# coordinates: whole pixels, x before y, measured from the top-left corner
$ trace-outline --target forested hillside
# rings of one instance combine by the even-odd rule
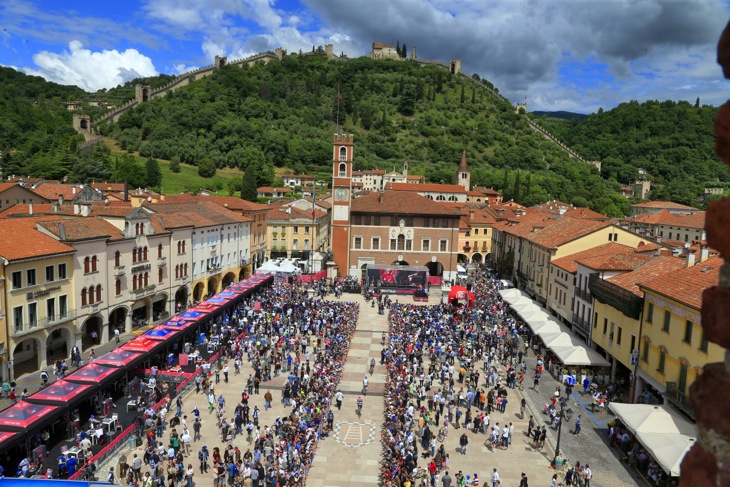
[[[0,67],[0,154],[2,158],[3,173],[7,175],[36,175],[51,178],[61,177],[69,172],[78,142],[84,140],[72,128],[72,115],[62,103],[85,95],[84,91],[74,86],[65,86],[48,82],[40,77],[25,75],[10,68]]]
[[[656,186],[652,191],[652,199],[665,199],[695,206],[705,186],[725,187],[729,178],[725,165],[714,154],[714,137],[713,126],[717,108],[709,106],[700,106],[698,99],[695,105],[686,102],[652,101],[641,103],[634,101],[622,104],[610,111],[600,111],[583,119],[564,120],[557,118],[538,118],[539,123],[547,127],[580,154],[590,160],[602,160],[602,176],[626,184],[637,180],[639,168],[645,169],[650,179]]]
[[[275,167],[290,172],[315,174],[322,179],[330,178],[332,133],[338,130],[356,135],[355,169],[400,169],[408,161],[411,174],[423,174],[429,182],[452,182],[461,153],[465,150],[472,173],[472,184],[491,186],[504,191],[506,197],[528,205],[551,199],[567,201],[615,216],[627,213],[629,201],[619,196],[619,185],[633,181],[640,166],[648,171],[656,185],[654,196],[695,205],[705,183],[724,185],[728,175],[712,154],[712,122],[716,109],[675,102],[626,103],[611,111],[571,120],[543,117],[536,119],[587,159],[603,161],[603,172],[573,159],[547,139],[533,131],[509,103],[484,88],[495,88],[486,80],[453,75],[436,66],[423,67],[412,61],[359,59],[329,62],[323,54],[287,55],[282,61],[248,67],[226,65],[209,77],[145,103],[124,114],[116,124],[104,124],[98,129],[127,152],[140,155],[148,167],[131,157],[114,157],[101,147],[79,155],[74,148],[80,139],[71,129],[71,115],[60,102],[72,99],[105,101],[120,104],[133,96],[135,82],[161,86],[170,80],[169,75],[137,81],[91,95],[73,87],[64,87],[6,69],[0,71],[0,102],[5,107],[0,114],[0,148],[4,172],[81,182],[104,179],[161,185],[156,159],[164,160],[165,178],[175,177],[181,163],[196,166],[200,176],[210,177],[223,167],[238,168],[256,176],[258,186],[275,184]],[[103,109],[86,107],[92,118]],[[202,179],[198,187],[212,186]],[[195,189],[191,181],[183,186]]]

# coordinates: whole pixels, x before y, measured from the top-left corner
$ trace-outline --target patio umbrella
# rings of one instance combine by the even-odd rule
[[[163,346],[164,342],[147,337],[143,336],[139,336],[121,347],[124,350],[136,352],[146,353],[154,351],[155,349]]]
[[[642,435],[640,441],[664,470],[673,477],[678,477],[680,474],[680,466],[684,457],[689,450],[696,442],[696,438],[691,437],[679,434],[658,434],[653,433]]]
[[[56,406],[49,405],[33,404],[22,400],[1,412],[0,413],[0,428],[11,431],[19,431],[25,433],[29,433],[34,429],[49,424],[59,415],[63,412],[63,408]]]
[[[179,333],[179,330],[167,328],[167,327],[158,326],[158,327],[148,331],[141,336],[143,337],[150,338],[150,339],[163,341],[174,336]]]
[[[90,382],[100,384],[108,378],[111,386],[112,378],[123,375],[125,371],[119,368],[103,366],[93,362],[80,368],[65,378],[68,381],[75,381],[87,383]]]
[[[136,362],[141,361],[144,357],[142,354],[118,348],[94,360],[94,363],[101,365],[116,367],[125,367],[130,366]]]
[[[194,320],[199,318],[206,314],[206,313],[202,311],[189,310],[179,315],[179,318]]]
[[[611,403],[609,408],[614,411],[622,422],[633,434],[638,435],[642,433],[677,433],[692,437],[697,437],[697,431],[696,426],[683,418],[678,414],[665,405],[655,405]]]
[[[60,379],[28,397],[27,401],[33,403],[47,404],[45,403],[60,404],[70,407],[92,396],[98,385],[87,383],[88,384],[70,382],[64,379]]]

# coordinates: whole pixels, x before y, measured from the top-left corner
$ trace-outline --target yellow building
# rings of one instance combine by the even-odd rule
[[[609,242],[616,242],[632,247],[637,247],[642,243],[647,244],[648,240],[608,222],[582,218],[564,217],[546,220],[542,225],[534,225],[532,231],[522,237],[522,251],[519,257],[515,262],[520,285],[539,302],[546,303],[548,294],[548,277],[551,261],[569,255],[599,246]]]
[[[595,348],[612,362],[611,377],[614,381],[618,377],[630,378],[636,371],[639,348],[639,339],[642,333],[641,322],[644,294],[637,283],[657,278],[683,269],[686,260],[668,255],[650,256],[634,254],[621,257],[630,258],[635,264],[635,270],[604,278],[596,275],[589,278],[589,289],[593,298],[592,328],[590,337]]]
[[[8,335],[7,318],[5,302],[5,285],[6,281],[5,272],[5,266],[8,262],[3,259],[0,263],[0,372],[0,379],[4,381],[8,380],[8,369],[7,365],[8,355]]]
[[[267,214],[267,246],[270,259],[278,257],[308,259],[311,252],[323,252],[327,250],[329,227],[329,217],[324,211],[314,210],[315,218],[312,218],[312,210],[303,210],[293,206],[279,206],[269,210]]]
[[[720,266],[724,263],[721,257],[712,257],[691,267],[686,267],[665,278],[660,277],[638,284],[644,294],[643,314],[638,377],[640,384],[654,389],[679,408],[690,414],[688,388],[702,372],[702,367],[708,363],[724,361],[724,350],[719,346],[705,340],[701,324],[702,291],[718,283]]]
[[[69,355],[71,346],[75,343],[76,331],[74,324],[76,313],[73,286],[73,256],[75,249],[36,230],[37,218],[4,219],[0,228],[0,255],[5,279],[0,283],[0,287],[5,305],[7,344],[10,380],[26,372],[47,368],[55,359],[66,359]]]

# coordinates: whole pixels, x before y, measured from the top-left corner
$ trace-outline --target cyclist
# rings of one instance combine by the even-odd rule
[[[361,396],[358,396],[357,401],[358,414],[359,413],[360,413],[362,409],[363,404],[363,400]]]
[[[367,393],[368,383],[368,379],[367,375],[366,375],[363,380],[363,388],[362,393],[365,394]]]
[[[373,357],[370,362],[370,374],[373,374],[375,365],[375,360]]]

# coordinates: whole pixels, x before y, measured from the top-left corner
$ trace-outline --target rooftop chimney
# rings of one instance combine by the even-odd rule
[[[659,255],[662,256],[666,256],[670,257],[672,256],[672,252],[671,249],[666,248],[663,248],[659,249]]]
[[[700,258],[699,262],[703,262],[707,260],[709,257],[709,248],[706,246],[702,246],[700,252]]]
[[[33,215],[33,205],[31,202],[29,205],[29,215]]]
[[[72,187],[72,194],[76,195],[74,194],[76,194],[76,187],[74,184]]]
[[[686,263],[687,267],[693,267],[695,264],[696,257],[694,253],[690,251],[688,251],[686,257]]]
[[[62,194],[59,194],[58,197],[58,203],[59,205],[63,205],[64,203],[64,198]]]

